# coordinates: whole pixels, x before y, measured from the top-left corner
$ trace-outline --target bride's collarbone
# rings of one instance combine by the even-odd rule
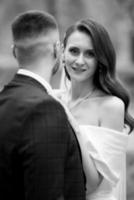
[[[94,100],[88,99],[80,104],[73,107],[71,108],[70,106],[70,109],[75,118],[80,122],[86,124],[84,123],[89,124],[93,124],[98,125],[104,116],[104,105],[112,98],[108,96],[105,96],[101,97],[103,96],[94,98]]]
[[[98,96],[96,97],[88,98],[83,100],[81,99],[75,100],[77,101],[71,101],[69,102],[69,106],[73,108],[79,109],[83,108],[81,109],[89,109],[94,108],[99,106],[104,102],[106,97],[102,96]]]

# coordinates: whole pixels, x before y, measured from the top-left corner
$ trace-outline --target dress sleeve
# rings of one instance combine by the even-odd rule
[[[89,154],[93,159],[96,167],[99,172],[103,177],[105,179],[113,186],[115,186],[118,182],[120,177],[120,173],[122,165],[122,158],[124,155],[126,150],[127,142],[127,135],[124,134],[116,131],[110,130],[106,128],[92,127],[88,127],[84,126],[80,128],[81,131],[78,137],[80,144],[82,150],[84,154],[83,157],[84,159],[88,159]]]

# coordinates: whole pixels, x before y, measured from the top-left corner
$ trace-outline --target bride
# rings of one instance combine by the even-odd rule
[[[87,19],[78,22],[67,30],[63,43],[63,59],[65,71],[66,87],[63,89],[67,88],[60,96],[61,100],[67,105],[73,116],[78,122],[80,131],[76,134],[81,147],[84,171],[86,176],[86,200],[126,200],[126,167],[125,169],[126,162],[125,158],[127,145],[128,135],[134,128],[134,121],[128,112],[129,98],[126,91],[116,78],[116,71],[115,66],[116,58],[114,48],[107,32],[103,26],[91,20]]]

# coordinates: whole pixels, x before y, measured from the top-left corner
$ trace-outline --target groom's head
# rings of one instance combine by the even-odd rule
[[[53,16],[46,12],[32,10],[34,11],[28,11],[21,14],[17,16],[14,20],[12,24],[13,47],[13,52],[19,63],[19,64],[23,66],[31,64],[39,59],[45,58],[45,57],[50,59],[55,60],[55,59],[57,52],[57,44],[59,41],[59,34],[57,22]]]

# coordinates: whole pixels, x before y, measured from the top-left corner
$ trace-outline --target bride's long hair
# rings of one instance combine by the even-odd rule
[[[97,67],[94,76],[93,82],[95,86],[103,91],[108,94],[111,94],[118,97],[119,98],[124,102],[125,106],[125,115],[124,119],[126,126],[127,124],[130,128],[129,134],[134,128],[134,121],[133,117],[129,114],[128,109],[130,102],[129,94],[122,84],[116,76],[116,56],[114,48],[108,33],[103,26],[96,22],[92,20],[88,19],[84,19],[79,21],[75,24],[68,28],[64,37],[63,44],[64,48],[66,48],[67,42],[69,37],[72,33],[76,31],[83,32],[90,36],[92,39],[94,49],[97,62]],[[65,72],[68,79],[70,80],[70,78],[65,65]]]

